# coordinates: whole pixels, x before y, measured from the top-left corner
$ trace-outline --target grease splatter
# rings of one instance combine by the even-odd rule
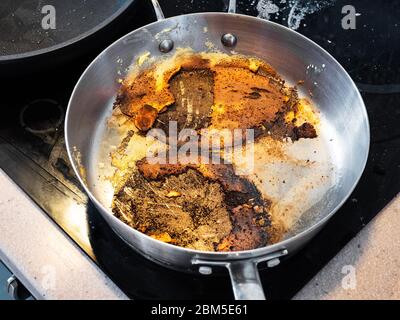
[[[282,21],[286,21],[289,28],[296,30],[300,27],[302,22],[306,17],[306,16],[317,12],[325,8],[333,5],[336,0],[259,0],[257,4],[258,17],[269,20],[279,15],[283,15]]]

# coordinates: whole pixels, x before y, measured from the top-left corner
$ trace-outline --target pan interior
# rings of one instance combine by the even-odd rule
[[[301,139],[294,141],[290,140],[283,142],[281,137],[276,140],[267,135],[259,139],[244,148],[244,157],[239,157],[233,160],[235,171],[244,174],[248,180],[252,182],[266,199],[272,203],[269,212],[274,228],[272,238],[283,239],[300,231],[318,221],[325,206],[329,205],[331,195],[336,183],[336,172],[332,157],[336,146],[337,138],[328,121],[322,114],[318,128],[318,136],[313,139]],[[114,187],[116,183],[120,184],[119,180],[123,180],[127,171],[130,175],[137,170],[136,163],[146,157],[148,149],[155,145],[137,132],[132,135],[133,125],[127,117],[118,112],[112,116],[112,100],[107,115],[99,127],[96,136],[98,146],[97,153],[93,153],[93,157],[91,169],[88,173],[88,183],[92,183],[92,188],[96,191],[95,196],[111,211],[113,198],[119,187]],[[161,70],[164,65],[172,66],[175,59],[156,62]],[[183,80],[179,80],[181,90],[186,90]],[[197,248],[208,248],[201,240]],[[121,145],[124,145],[123,157],[119,157]],[[131,70],[135,74],[135,68],[141,69],[137,62]],[[307,97],[307,92],[300,92],[299,97]],[[128,119],[129,125],[121,123]],[[170,239],[169,235],[161,237]],[[144,57],[136,57],[141,61]],[[165,232],[168,227],[162,227]],[[211,57],[205,53],[204,57]],[[295,83],[287,85],[293,87]],[[148,192],[153,190],[151,186]],[[170,207],[167,211],[173,211]]]
[[[287,239],[311,227],[333,213],[349,194],[360,176],[363,169],[368,151],[369,135],[368,123],[363,103],[351,80],[337,62],[316,45],[295,33],[270,23],[262,23],[257,19],[217,14],[203,15],[199,14],[169,19],[138,30],[125,37],[106,50],[88,69],[82,78],[70,102],[67,127],[69,148],[76,151],[74,158],[75,165],[83,169],[80,174],[90,192],[104,207],[109,208],[114,190],[106,177],[112,173],[113,168],[109,166],[109,153],[120,143],[121,135],[107,129],[106,122],[112,111],[112,106],[119,86],[118,80],[126,75],[131,64],[148,52],[155,58],[162,56],[157,49],[157,44],[164,38],[172,38],[178,47],[190,47],[197,52],[217,50],[231,54],[237,52],[244,55],[258,57],[270,63],[290,84],[294,84],[299,80],[305,80],[300,93],[309,97],[320,112],[321,123],[319,138],[305,146],[299,141],[289,147],[287,152],[295,160],[309,160],[316,165],[309,167],[277,162],[267,159],[263,151],[259,150],[262,160],[257,162],[261,174],[265,175],[264,184],[260,187],[277,200],[273,213],[285,220],[289,227]],[[221,32],[229,30],[237,35],[240,40],[234,52],[223,47],[220,42]],[[94,95],[87,96],[88,91],[94,92]]]

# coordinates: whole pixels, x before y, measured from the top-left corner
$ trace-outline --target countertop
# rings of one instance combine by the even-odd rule
[[[0,168],[0,259],[16,276],[32,294],[37,299],[125,299],[127,298],[117,286],[101,271],[89,257],[80,250],[77,245],[29,198]]]
[[[355,237],[293,298],[298,300],[311,299],[321,299],[325,300],[342,299],[372,300],[377,299],[400,299],[400,196],[398,195]]]

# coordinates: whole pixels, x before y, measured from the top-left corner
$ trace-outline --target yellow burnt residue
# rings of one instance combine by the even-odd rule
[[[82,163],[82,157],[80,152],[75,145],[74,147],[73,145],[73,157],[76,163],[76,165],[79,171],[80,176],[85,183],[86,183],[87,179],[87,172],[85,168]]]
[[[136,62],[138,66],[142,66],[149,58],[150,57],[150,53],[151,52],[147,51],[141,55],[137,58]]]
[[[260,66],[260,61],[256,59],[250,58],[249,61],[249,69],[254,72],[257,72]]]
[[[83,181],[86,182],[86,179],[87,175],[86,170],[83,166],[79,166],[79,170],[80,176],[81,176]]]
[[[150,237],[155,238],[153,239],[159,240],[166,243],[170,243],[174,241],[173,240],[169,234],[165,232],[165,233],[151,235]]]

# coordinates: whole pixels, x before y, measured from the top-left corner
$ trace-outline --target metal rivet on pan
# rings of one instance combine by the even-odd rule
[[[221,39],[222,44],[227,47],[232,47],[236,46],[237,42],[237,37],[234,35],[230,33],[226,33],[228,34],[224,34]]]
[[[212,274],[212,268],[207,266],[202,266],[200,267],[199,268],[199,273],[203,274],[204,275],[208,275]]]
[[[280,259],[278,258],[274,258],[274,259],[267,261],[267,266],[270,268],[274,267],[280,264]]]
[[[168,53],[169,52],[173,49],[174,45],[174,43],[173,41],[169,39],[164,39],[166,40],[161,41],[159,45],[159,50],[164,53]]]

